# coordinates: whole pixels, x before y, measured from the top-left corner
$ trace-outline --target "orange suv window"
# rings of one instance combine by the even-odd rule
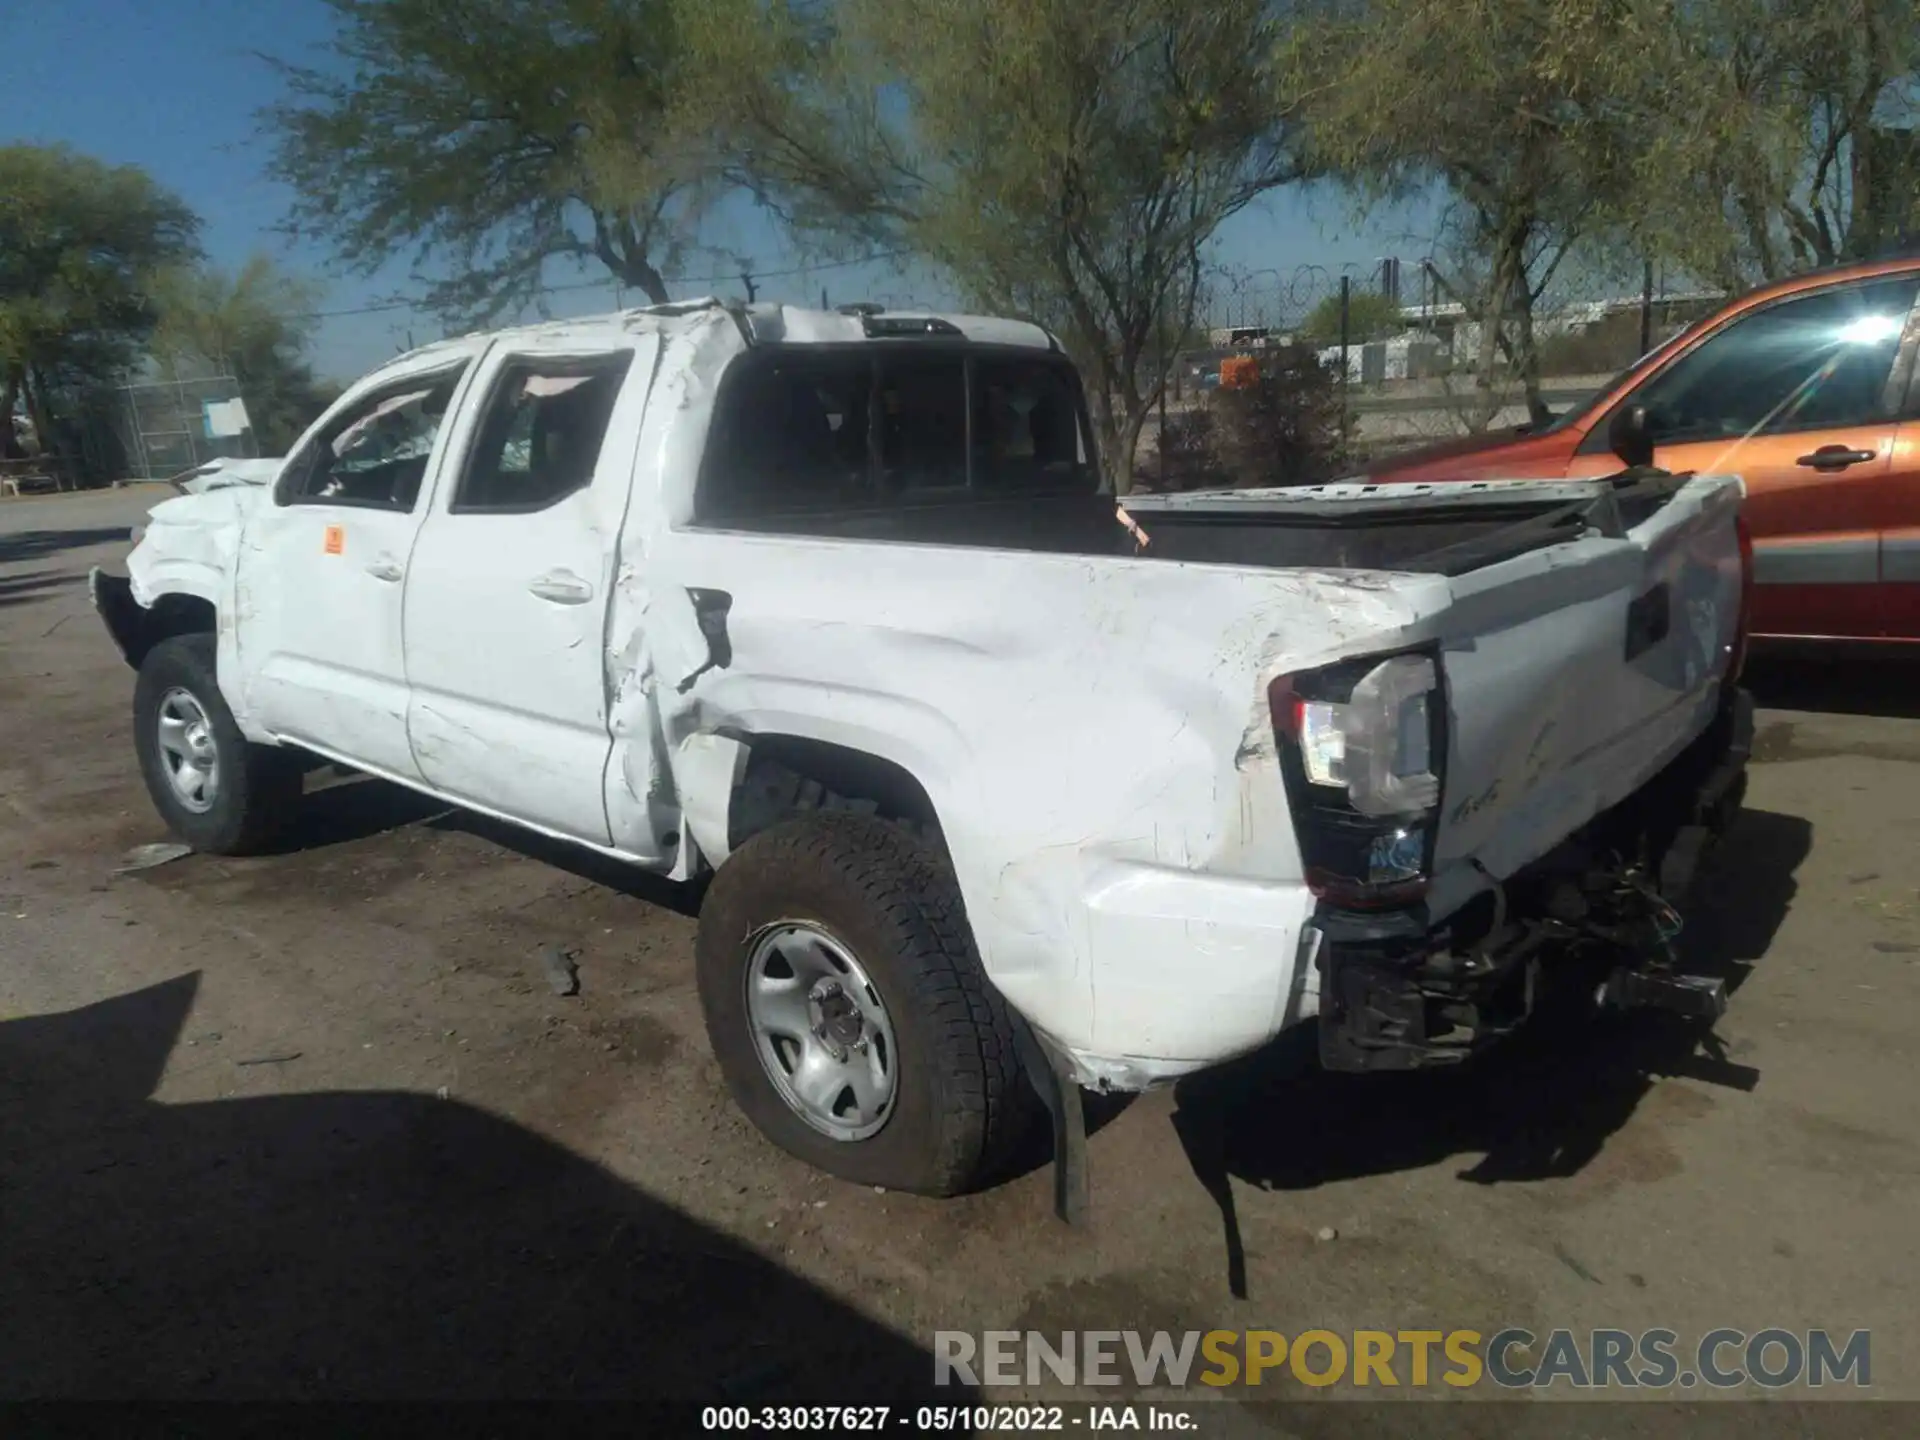
[[[1896,420],[1902,400],[1895,370],[1903,330],[1920,286],[1920,274],[1862,285],[1840,287],[1788,299],[1743,316],[1675,360],[1632,393],[1633,403],[1644,405],[1656,440],[1667,445]],[[1604,426],[1589,435],[1581,450],[1604,448]]]

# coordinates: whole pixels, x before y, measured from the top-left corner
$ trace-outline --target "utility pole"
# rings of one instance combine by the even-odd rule
[[[1347,438],[1349,427],[1349,413],[1350,365],[1349,361],[1351,277],[1343,273],[1340,278],[1339,305],[1339,338],[1341,398],[1341,432],[1343,444]]]
[[[1168,488],[1165,483],[1168,427],[1168,402],[1167,391],[1171,376],[1167,352],[1167,339],[1163,322],[1157,337],[1159,354],[1158,359],[1160,382],[1157,399],[1158,423],[1156,444],[1162,489]]]
[[[1639,353],[1644,356],[1652,349],[1654,272],[1653,261],[1649,258],[1644,263]]]

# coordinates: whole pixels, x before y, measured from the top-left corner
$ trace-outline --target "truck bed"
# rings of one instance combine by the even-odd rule
[[[1186,495],[1128,497],[1123,506],[1148,541],[1144,547],[1117,515],[1113,497],[1081,493],[987,497],[970,492],[856,509],[772,512],[728,522],[727,528],[784,535],[1209,563],[1262,568],[1351,569],[1454,576],[1591,533],[1617,537],[1678,487],[1671,478],[1617,492],[1602,483],[1545,484],[1517,483],[1441,487],[1338,485],[1283,491],[1206,492]]]
[[[1653,776],[1710,722],[1741,607],[1737,479],[1656,475],[1637,483],[1520,481],[1434,486],[1342,486],[1128,498],[1124,509],[1148,540],[1142,550],[1107,496],[983,499],[780,516],[683,531],[686,555],[661,581],[729,594],[730,668],[714,673],[706,705],[737,715],[760,705],[763,686],[791,708],[803,690],[826,689],[841,708],[910,686],[913,745],[931,751],[961,743],[970,757],[948,837],[958,852],[1017,812],[1031,821],[1035,853],[1118,858],[1256,879],[1292,867],[1276,771],[1265,687],[1274,675],[1352,657],[1432,648],[1446,677],[1447,765],[1430,903],[1439,917],[1529,863]],[[1054,753],[1040,737],[1077,734],[1103,761]],[[661,668],[686,675],[705,657],[692,646]],[[1019,782],[1002,794],[1000,766]]]

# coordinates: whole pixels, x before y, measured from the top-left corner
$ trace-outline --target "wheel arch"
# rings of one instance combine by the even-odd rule
[[[793,732],[775,731],[749,734],[695,736],[682,746],[676,768],[686,826],[708,865],[715,867],[756,834],[797,816],[826,810],[865,814],[902,824],[945,853],[945,843],[938,808],[925,782],[898,759],[858,746]]]
[[[110,635],[128,664],[137,671],[150,651],[162,641],[180,635],[196,633],[218,634],[218,612],[214,599],[195,588],[170,588],[156,595],[150,604],[143,605],[135,596],[128,578],[110,575],[96,567],[88,578],[93,601]]]

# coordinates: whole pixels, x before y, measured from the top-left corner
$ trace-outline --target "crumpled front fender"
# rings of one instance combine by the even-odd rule
[[[110,575],[97,565],[90,570],[88,580],[91,600],[116,646],[129,665],[137,670],[150,644],[146,637],[149,614],[133,597],[131,583],[127,577]]]

